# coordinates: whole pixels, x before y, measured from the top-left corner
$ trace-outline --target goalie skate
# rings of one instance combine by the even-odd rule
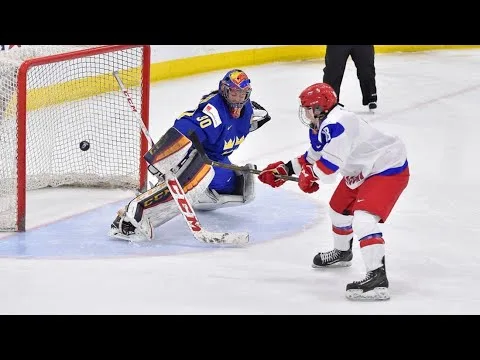
[[[140,223],[130,220],[126,214],[124,209],[120,209],[118,213],[117,217],[111,225],[108,235],[114,238],[122,240],[134,242],[149,241],[153,239],[153,229],[151,224],[148,218],[144,218]],[[133,226],[132,222],[137,224],[137,226]]]

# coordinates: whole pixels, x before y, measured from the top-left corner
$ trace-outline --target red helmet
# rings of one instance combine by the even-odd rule
[[[308,87],[302,91],[299,97],[300,101],[299,117],[302,122],[303,123],[312,128],[318,128],[319,122],[324,119],[326,115],[338,102],[337,96],[333,88],[329,85],[325,83],[317,83]]]
[[[325,83],[317,83],[308,87],[302,91],[299,97],[301,102],[301,105],[305,107],[311,107],[315,108],[319,105],[321,108],[321,112],[327,112],[331,110],[337,103],[337,96],[333,88],[329,85]]]

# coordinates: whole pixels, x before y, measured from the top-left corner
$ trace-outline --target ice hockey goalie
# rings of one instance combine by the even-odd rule
[[[248,204],[255,199],[255,175],[248,173],[240,173],[226,168],[214,168],[204,163],[200,155],[192,145],[188,136],[191,131],[195,132],[210,159],[230,164],[229,156],[244,142],[249,133],[255,131],[270,120],[267,111],[257,103],[250,100],[251,87],[250,80],[244,72],[236,68],[228,72],[219,83],[218,89],[203,96],[195,110],[184,112],[175,120],[174,124],[165,134],[143,157],[150,164],[149,171],[161,179],[162,169],[170,169],[178,180],[194,210],[207,211]],[[179,211],[164,181],[159,180],[157,184],[130,201],[125,207],[119,210],[109,232],[109,236],[132,241],[152,240],[154,236],[154,229],[160,226],[178,215]],[[253,164],[246,164],[253,169]]]

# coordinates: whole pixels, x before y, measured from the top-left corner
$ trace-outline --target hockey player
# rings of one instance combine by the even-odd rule
[[[195,132],[209,158],[215,161],[230,164],[229,156],[241,145],[250,132],[255,131],[269,121],[270,117],[264,108],[249,98],[252,91],[251,82],[246,73],[238,69],[229,70],[220,81],[217,89],[203,96],[195,109],[183,113],[174,121],[173,125],[159,141],[144,157],[150,163],[149,170],[154,176],[159,174],[158,168],[170,168],[177,177],[194,209],[207,211],[226,207],[243,205],[251,202],[255,196],[254,186],[255,178],[252,173],[238,173],[233,170],[205,165],[196,149],[189,147],[185,152],[177,151],[179,144],[189,143],[190,130]],[[109,234],[114,237],[135,241],[153,239],[153,229],[165,223],[175,217],[179,211],[165,183],[160,181],[155,186],[131,200],[127,206],[121,209],[111,226]],[[248,163],[249,168],[254,166]]]
[[[389,298],[388,283],[385,265],[385,241],[378,224],[386,221],[395,204],[409,182],[409,170],[405,146],[398,137],[388,135],[376,129],[352,112],[348,111],[338,102],[336,94],[332,87],[325,83],[316,83],[303,90],[300,95],[299,117],[302,123],[309,127],[310,147],[305,153],[286,163],[279,161],[268,165],[259,175],[259,180],[274,187],[280,186],[286,181],[278,178],[274,174],[290,175],[295,174],[299,175],[299,186],[305,193],[313,193],[319,189],[319,182],[340,172],[342,178],[333,194],[329,203],[333,234],[333,251],[319,252],[313,259],[313,267],[318,268],[334,266],[350,266],[353,254],[352,249],[353,235],[357,238],[366,270],[366,276],[363,280],[350,283],[346,285],[346,297],[350,299],[372,299],[377,300]]]

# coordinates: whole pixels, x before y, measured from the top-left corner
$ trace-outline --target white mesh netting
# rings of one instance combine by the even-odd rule
[[[79,58],[64,56],[59,60],[29,67],[27,74],[26,120],[19,116],[18,105],[22,103],[17,94],[17,76],[19,68],[25,60],[57,54],[70,54],[74,51],[88,49],[93,50],[99,46],[26,46],[7,52],[0,52],[0,167],[0,231],[13,231],[17,229],[19,166],[19,154],[17,145],[21,139],[21,122],[25,121],[26,131],[26,190],[63,186],[100,187],[136,189],[140,187],[141,129],[111,73],[118,70],[138,109],[149,104],[143,104],[142,76],[143,72],[143,47],[135,47],[99,54],[93,52]],[[79,144],[83,139],[90,143],[89,151],[81,151]]]

